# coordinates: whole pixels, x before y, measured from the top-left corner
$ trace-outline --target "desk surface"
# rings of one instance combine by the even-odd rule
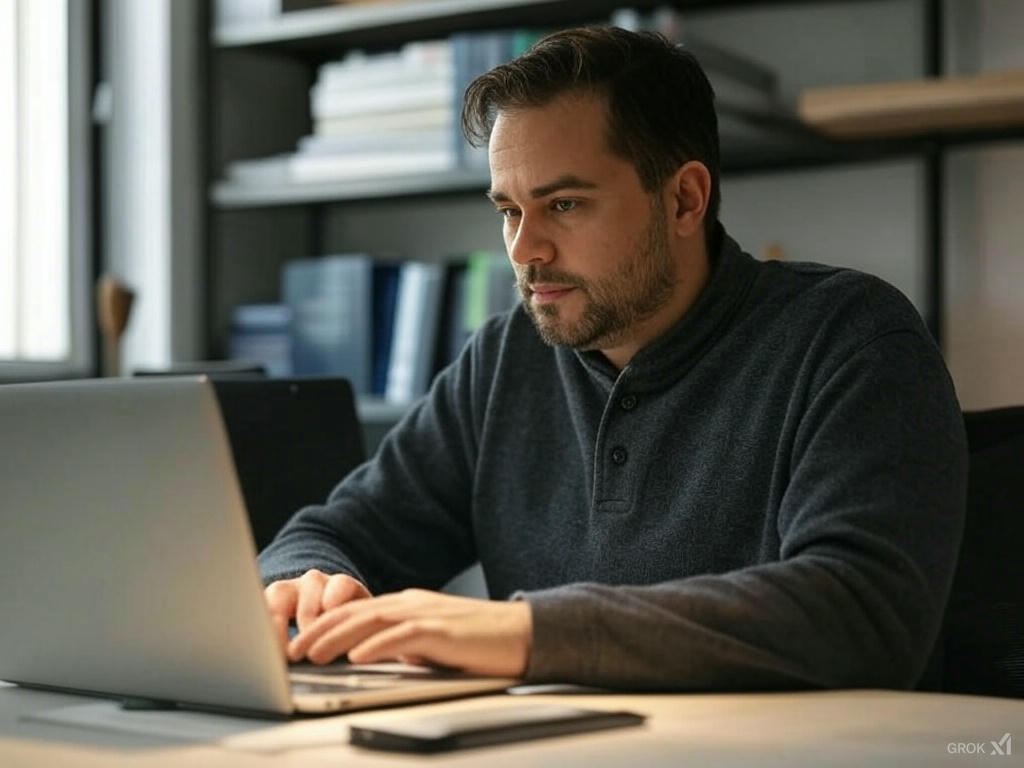
[[[205,741],[171,740],[113,731],[104,732],[42,722],[29,718],[71,706],[98,706],[95,699],[0,686],[0,763],[4,766],[263,766],[283,767],[452,765],[525,766],[694,766],[852,766],[873,765],[924,766],[985,762],[991,766],[1024,764],[1024,700],[867,690],[763,694],[639,695],[547,694],[524,696],[490,696],[387,710],[287,722],[253,721],[242,726],[251,730]],[[649,715],[646,726],[547,739],[431,756],[417,756],[364,751],[347,745],[347,721],[378,722],[431,713],[505,704],[522,705],[541,702],[637,711]],[[1006,757],[994,755],[994,747],[1008,732],[1017,751]],[[189,713],[188,717],[217,718]]]

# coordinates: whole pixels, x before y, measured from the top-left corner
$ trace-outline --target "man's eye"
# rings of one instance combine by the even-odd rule
[[[518,215],[518,210],[510,208],[501,208],[497,209],[497,213],[504,219],[509,219],[513,218]]]
[[[577,207],[578,201],[570,199],[557,199],[552,202],[552,208],[558,212],[562,212],[562,213],[571,211]]]

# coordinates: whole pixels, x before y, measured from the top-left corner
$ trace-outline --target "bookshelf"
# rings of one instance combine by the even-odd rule
[[[395,48],[407,42],[472,30],[522,26],[554,28],[573,24],[604,21],[624,2],[599,0],[385,0],[292,12],[273,19],[226,25],[210,24],[207,54],[207,152],[206,355],[214,358],[224,353],[228,311],[235,301],[266,300],[282,261],[331,251],[334,212],[347,207],[400,205],[403,201],[437,207],[445,217],[447,202],[478,198],[487,185],[487,171],[468,170],[362,179],[333,183],[283,183],[252,186],[224,179],[224,167],[233,160],[287,151],[310,129],[307,94],[318,66],[355,48],[371,51]],[[723,175],[736,175],[871,162],[895,158],[919,158],[925,163],[924,207],[928,304],[924,315],[935,336],[942,342],[943,276],[942,272],[944,155],[949,147],[1024,138],[1024,119],[993,126],[968,125],[906,135],[898,133],[828,137],[797,119],[795,109],[792,116],[735,114],[728,117],[746,124],[760,139],[731,147],[723,140]],[[921,0],[920,30],[924,76],[943,74],[943,0]],[[667,4],[694,14],[758,7],[821,5],[825,0],[741,0],[692,0]],[[371,404],[362,410],[369,420],[393,421],[401,410]],[[641,0],[627,5],[647,11],[666,2]],[[870,6],[878,0],[843,0],[842,6]],[[258,80],[262,87],[237,86],[248,80]],[[447,247],[439,241],[438,254]]]

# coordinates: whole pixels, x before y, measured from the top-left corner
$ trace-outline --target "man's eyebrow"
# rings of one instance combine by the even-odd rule
[[[535,199],[544,197],[556,192],[568,189],[592,189],[597,187],[596,183],[581,178],[572,174],[567,174],[547,183],[530,189],[530,196]],[[491,188],[485,193],[492,202],[509,202],[510,198],[502,191]]]

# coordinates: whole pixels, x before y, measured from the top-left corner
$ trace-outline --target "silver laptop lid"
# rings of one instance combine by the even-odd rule
[[[262,596],[253,543],[216,399],[208,380],[198,378],[86,381],[0,386],[0,617],[0,680],[265,712],[291,711],[285,661],[280,654]]]

